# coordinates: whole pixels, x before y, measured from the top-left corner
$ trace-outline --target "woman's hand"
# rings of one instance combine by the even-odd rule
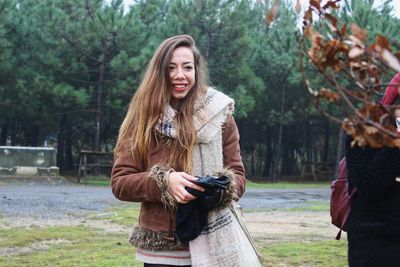
[[[185,187],[189,187],[199,191],[204,191],[204,188],[193,183],[190,181],[195,181],[199,180],[195,177],[188,174],[184,172],[171,172],[168,176],[168,182],[170,191],[172,195],[178,203],[183,204],[185,204],[195,199],[196,197],[189,193],[185,188]]]

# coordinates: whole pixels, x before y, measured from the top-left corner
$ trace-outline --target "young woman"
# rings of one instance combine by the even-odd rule
[[[400,149],[391,147],[374,148],[370,147],[361,147],[356,145],[352,146],[352,138],[348,137],[346,141],[346,157],[350,191],[355,186],[357,191],[352,199],[348,225],[348,251],[349,267],[381,266],[390,267],[400,266],[400,183],[396,180],[400,175]],[[400,72],[392,80],[386,91],[381,103],[385,105],[390,105],[394,103],[399,96],[398,89],[400,82]]]
[[[201,253],[211,250],[213,244],[207,244],[203,252],[199,246],[184,244],[177,238],[175,228],[175,218],[178,205],[188,203],[196,198],[185,189],[187,187],[201,191],[205,190],[192,182],[197,180],[196,176],[224,174],[230,178],[231,183],[217,209],[222,209],[230,204],[232,199],[237,200],[245,190],[244,170],[240,153],[238,129],[232,116],[234,102],[231,98],[218,91],[208,87],[205,65],[193,39],[187,35],[179,35],[164,40],[154,54],[149,64],[141,84],[132,99],[126,116],[121,126],[114,154],[115,161],[113,167],[111,185],[114,196],[122,201],[142,202],[138,225],[133,231],[129,240],[136,248],[136,258],[147,266],[175,266],[204,265]],[[207,259],[209,266],[236,266],[223,263],[224,259]],[[236,261],[229,255],[230,261]],[[217,250],[218,244],[214,244]]]

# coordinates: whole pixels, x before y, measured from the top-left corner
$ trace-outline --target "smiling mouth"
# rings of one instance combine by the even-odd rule
[[[174,90],[180,92],[185,91],[186,87],[187,89],[187,84],[174,84],[173,86]]]

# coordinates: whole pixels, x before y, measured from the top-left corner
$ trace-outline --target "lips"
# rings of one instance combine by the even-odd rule
[[[187,84],[173,84],[173,87],[175,91],[180,92],[184,92],[186,90],[187,86]]]

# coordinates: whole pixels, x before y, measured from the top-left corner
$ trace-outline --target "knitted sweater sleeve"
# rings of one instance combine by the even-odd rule
[[[351,186],[356,186],[360,195],[366,198],[377,199],[384,197],[394,189],[398,184],[395,179],[400,176],[400,149],[396,148],[383,147],[378,149],[369,147],[361,147],[356,145],[352,146],[351,144],[352,140],[351,137],[347,137],[346,144],[346,156],[349,182]]]

